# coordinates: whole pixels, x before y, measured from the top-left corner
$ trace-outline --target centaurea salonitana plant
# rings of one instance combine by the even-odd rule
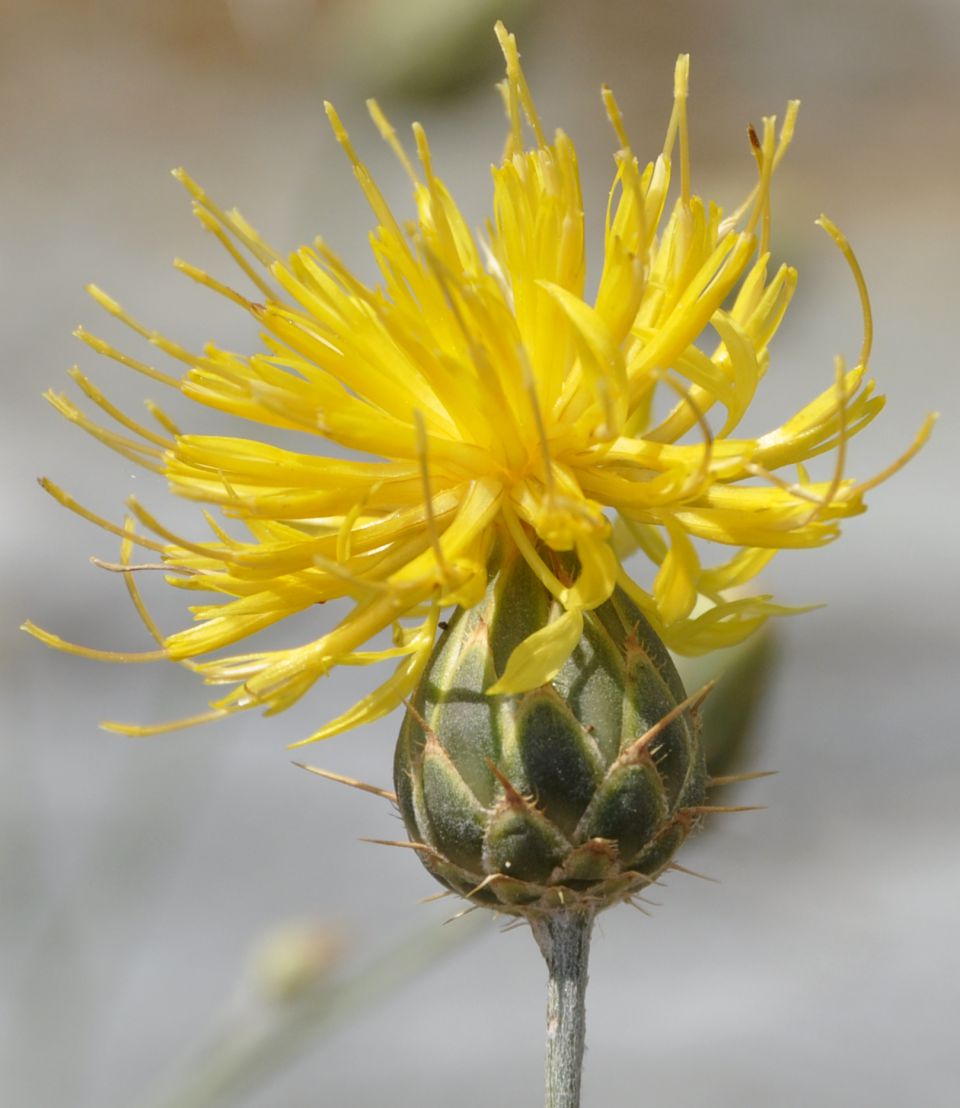
[[[550,1105],[578,1104],[585,956],[594,913],[655,881],[708,806],[695,696],[687,697],[667,651],[699,653],[740,642],[772,616],[793,610],[744,589],[779,550],[822,546],[838,537],[841,521],[864,511],[866,493],[904,465],[930,434],[929,419],[910,448],[883,472],[861,481],[846,473],[847,445],[883,408],[868,372],[872,326],[865,282],[847,240],[825,216],[819,220],[849,264],[863,307],[863,345],[852,369],[839,358],[822,391],[787,421],[756,438],[737,434],[770,363],[770,345],[796,288],[796,270],[770,266],[771,181],[792,139],[798,103],[748,134],[758,179],[743,202],[728,214],[693,192],[687,133],[688,59],[678,60],[664,149],[645,166],[636,158],[614,93],[601,94],[616,142],[599,283],[588,298],[581,189],[575,147],[561,130],[547,136],[525,80],[514,38],[497,25],[506,64],[507,149],[493,172],[493,216],[479,232],[470,229],[436,171],[425,133],[414,124],[412,159],[375,101],[369,114],[411,179],[416,217],[405,225],[393,214],[331,105],[328,118],[375,216],[371,245],[382,280],[365,286],[321,240],[283,257],[179,169],[201,225],[221,242],[252,288],[247,294],[182,261],[177,267],[250,313],[262,328],[260,350],[244,355],[209,345],[193,353],[142,325],[101,290],[89,289],[98,304],[183,368],[179,375],[127,355],[83,329],[77,333],[92,349],[208,408],[236,417],[235,435],[192,435],[148,402],[156,428],[120,412],[79,369],[71,373],[82,392],[114,422],[102,427],[62,393],[47,394],[56,409],[122,455],[165,477],[174,493],[205,505],[210,535],[175,535],[136,498],[120,524],[95,516],[49,480],[42,484],[58,501],[121,538],[120,570],[158,649],[134,656],[76,646],[27,624],[41,641],[88,657],[122,661],[155,658],[179,661],[225,692],[203,713],[160,725],[105,724],[138,737],[259,707],[273,714],[292,705],[338,665],[396,664],[386,681],[300,742],[317,741],[379,718],[409,699],[396,761],[397,799],[417,851],[440,881],[474,902],[529,919],[551,966],[554,1027]],[[193,625],[165,636],[146,612],[134,580],[133,547],[154,552],[172,585],[198,595]],[[221,654],[266,628],[304,611],[316,611],[317,636],[303,645]],[[647,555],[650,574],[638,581],[621,563],[626,547]],[[300,451],[270,443],[277,428],[303,434]],[[325,627],[323,602],[349,602],[341,622]],[[821,455],[832,459],[819,477],[807,470]]]

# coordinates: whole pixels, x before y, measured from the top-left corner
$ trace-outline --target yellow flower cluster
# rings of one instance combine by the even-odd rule
[[[107,726],[137,736],[254,707],[282,711],[336,666],[398,660],[387,682],[305,741],[320,739],[384,715],[413,689],[431,651],[444,607],[474,604],[483,594],[493,542],[514,542],[564,614],[518,647],[491,693],[517,693],[551,679],[580,638],[583,613],[625,588],[671,649],[690,654],[735,643],[783,609],[766,596],[735,595],[780,549],[820,546],[838,535],[840,520],[864,510],[864,493],[903,464],[929,434],[929,421],[909,451],[882,474],[859,484],[844,472],[847,443],[883,406],[867,376],[871,328],[865,285],[848,243],[828,219],[819,220],[846,256],[863,299],[865,338],[857,365],[847,370],[838,359],[833,383],[788,421],[756,439],[735,434],[769,365],[769,346],[794,292],[797,272],[785,265],[770,273],[770,181],[791,140],[798,104],[790,103],[779,131],[772,117],[751,138],[758,182],[743,204],[727,216],[692,192],[687,135],[688,58],[677,62],[673,108],[662,153],[644,167],[635,156],[613,93],[602,96],[619,145],[606,219],[603,264],[595,297],[586,298],[584,224],[576,152],[563,131],[547,138],[524,78],[514,38],[498,25],[509,132],[503,160],[493,171],[493,218],[473,233],[435,171],[425,133],[414,124],[415,164],[374,101],[370,116],[412,179],[417,219],[402,226],[383,198],[332,106],[327,115],[378,222],[371,243],[382,281],[367,287],[321,241],[281,258],[236,211],[224,212],[180,170],[201,224],[217,237],[258,291],[251,299],[183,262],[178,267],[251,313],[262,328],[263,350],[246,357],[209,346],[196,355],[144,327],[101,291],[89,290],[100,305],[187,369],[182,380],[127,356],[84,330],[79,334],[92,348],[210,408],[238,417],[236,437],[182,434],[154,404],[155,430],[117,410],[78,370],[74,381],[119,427],[104,429],[59,393],[49,397],[62,413],[123,455],[165,475],[175,493],[212,507],[245,530],[238,538],[207,513],[211,535],[197,542],[171,533],[136,500],[123,527],[94,516],[49,481],[44,484],[61,502],[122,537],[126,583],[160,649],[136,657],[75,647],[28,624],[49,644],[107,659],[167,658],[189,664],[208,684],[234,687],[200,716],[159,727]],[[170,584],[204,595],[187,630],[163,637],[139,600],[130,557],[134,543],[160,553]],[[345,619],[304,645],[196,661],[320,603],[344,598],[353,603]],[[252,425],[304,433],[302,453],[243,435]],[[620,563],[627,549],[641,549],[656,567],[648,591]],[[565,584],[552,570],[548,550],[573,552],[579,575]],[[805,463],[831,451],[836,462],[825,480],[811,480]],[[705,566],[697,539],[720,545],[730,556]],[[321,438],[335,447],[326,455],[312,449]]]

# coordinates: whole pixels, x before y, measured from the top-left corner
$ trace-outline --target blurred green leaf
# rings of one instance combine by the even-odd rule
[[[775,633],[767,629],[752,636],[742,644],[695,658],[676,658],[681,676],[688,691],[696,690],[711,680],[716,680],[716,686],[700,710],[708,771],[714,776],[733,772],[754,758],[762,742],[754,731],[762,702],[775,671],[779,654]]]
[[[471,87],[488,76],[493,81],[500,77],[504,63],[492,29],[497,19],[502,19],[511,31],[517,31],[535,0],[461,0],[455,4],[441,0],[410,0],[400,5],[391,0],[367,0],[347,7],[348,22],[342,28],[349,57],[347,67],[356,83],[381,95],[402,96],[418,99],[438,99]]]

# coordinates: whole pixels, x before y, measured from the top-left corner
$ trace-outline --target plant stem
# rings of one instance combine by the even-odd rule
[[[585,1037],[585,996],[593,912],[580,910],[552,913],[531,920],[531,929],[545,959],[548,971],[547,1022],[545,1066],[545,1108],[579,1108],[582,1067]]]

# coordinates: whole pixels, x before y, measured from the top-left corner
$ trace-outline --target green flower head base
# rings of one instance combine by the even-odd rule
[[[637,894],[659,876],[705,810],[707,778],[695,706],[701,696],[687,698],[670,656],[622,589],[586,615],[582,637],[552,682],[518,696],[486,694],[518,643],[548,624],[558,604],[540,585],[524,559],[508,546],[480,604],[457,611],[437,646],[404,721],[396,751],[395,788],[406,827],[427,869],[450,890],[509,915],[535,915],[579,905],[593,912]]]

